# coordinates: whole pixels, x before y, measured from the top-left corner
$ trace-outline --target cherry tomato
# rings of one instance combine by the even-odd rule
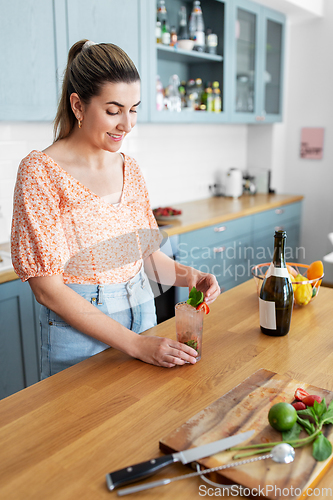
[[[292,404],[292,406],[297,410],[295,411],[304,410],[306,409],[306,405],[303,402],[299,401],[297,402]]]
[[[303,403],[307,406],[313,406],[315,400],[319,403],[321,403],[322,399],[320,396],[314,395],[308,395],[302,399],[302,403]]]
[[[299,401],[302,401],[304,397],[309,396],[309,394],[308,392],[301,388],[297,388],[294,395],[295,399]]]
[[[209,306],[204,302],[203,302],[197,306],[196,309],[198,310],[203,309],[205,314],[208,314],[210,311]]]

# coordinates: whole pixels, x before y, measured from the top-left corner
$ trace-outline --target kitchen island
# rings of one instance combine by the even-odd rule
[[[321,287],[317,298],[305,308],[294,308],[290,333],[286,337],[274,338],[260,334],[258,315],[258,300],[254,281],[250,280],[224,293],[212,304],[210,313],[204,320],[203,352],[201,361],[196,364],[168,369],[155,367],[136,360],[116,350],[109,349],[79,364],[0,401],[0,497],[9,500],[84,500],[118,498],[116,492],[109,492],[106,487],[105,474],[119,468],[160,455],[159,441],[194,415],[240,383],[261,367],[319,387],[333,391],[333,317],[332,312],[333,290]],[[133,495],[133,499],[178,499],[199,498],[200,479],[194,478]],[[153,335],[175,337],[175,319],[171,319],[144,333]],[[176,463],[158,474],[158,478],[187,473],[190,469]],[[333,488],[333,470],[329,470],[316,487]]]

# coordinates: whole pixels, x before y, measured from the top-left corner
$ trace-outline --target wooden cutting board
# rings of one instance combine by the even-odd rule
[[[280,402],[293,402],[296,388],[301,387],[311,394],[316,394],[326,399],[327,404],[333,399],[333,393],[264,369],[260,369],[236,387],[197,414],[177,429],[160,441],[160,450],[168,453],[183,450],[201,445],[241,432],[254,429],[255,433],[253,438],[244,444],[262,443],[280,441],[282,438],[280,433],[271,428],[267,418],[270,407],[274,404]],[[285,499],[306,498],[308,488],[313,488],[331,465],[333,456],[322,462],[317,462],[312,456],[312,445],[295,449],[295,461],[290,464],[278,464],[269,459],[217,472],[208,477],[212,480],[221,484],[236,484],[252,490],[257,489],[263,498],[274,499]],[[232,462],[235,452],[226,451],[198,461],[204,468],[210,468]],[[333,444],[333,425],[324,426],[324,434]],[[301,437],[307,437],[306,433],[302,431]]]

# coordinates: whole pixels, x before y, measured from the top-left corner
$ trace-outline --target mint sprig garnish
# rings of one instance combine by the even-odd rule
[[[313,407],[308,407],[304,410],[297,411],[297,420],[293,427],[288,431],[282,433],[282,437],[283,441],[252,445],[241,447],[234,447],[230,450],[253,450],[246,453],[237,454],[232,458],[237,459],[256,454],[271,451],[274,446],[283,443],[287,443],[296,448],[313,443],[312,454],[317,461],[325,461],[332,453],[332,444],[323,434],[322,429],[324,425],[333,424],[333,399],[327,409],[325,398],[319,404],[315,399]],[[303,428],[307,432],[308,437],[300,439],[299,434]],[[307,419],[301,417],[310,417],[315,423],[311,422]]]
[[[204,301],[204,297],[203,292],[199,291],[194,287],[190,290],[189,297],[187,301],[188,304],[194,307],[196,307]]]

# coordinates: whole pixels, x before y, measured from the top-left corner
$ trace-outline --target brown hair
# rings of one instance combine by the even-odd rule
[[[73,45],[69,51],[67,65],[64,75],[61,95],[54,124],[54,133],[55,141],[69,136],[75,125],[76,119],[72,110],[70,102],[70,96],[74,91],[85,104],[89,104],[92,97],[99,95],[102,87],[106,82],[117,83],[125,82],[130,83],[140,80],[140,76],[134,64],[127,54],[116,45],[109,43],[93,44],[83,47],[88,40],[81,40]]]

